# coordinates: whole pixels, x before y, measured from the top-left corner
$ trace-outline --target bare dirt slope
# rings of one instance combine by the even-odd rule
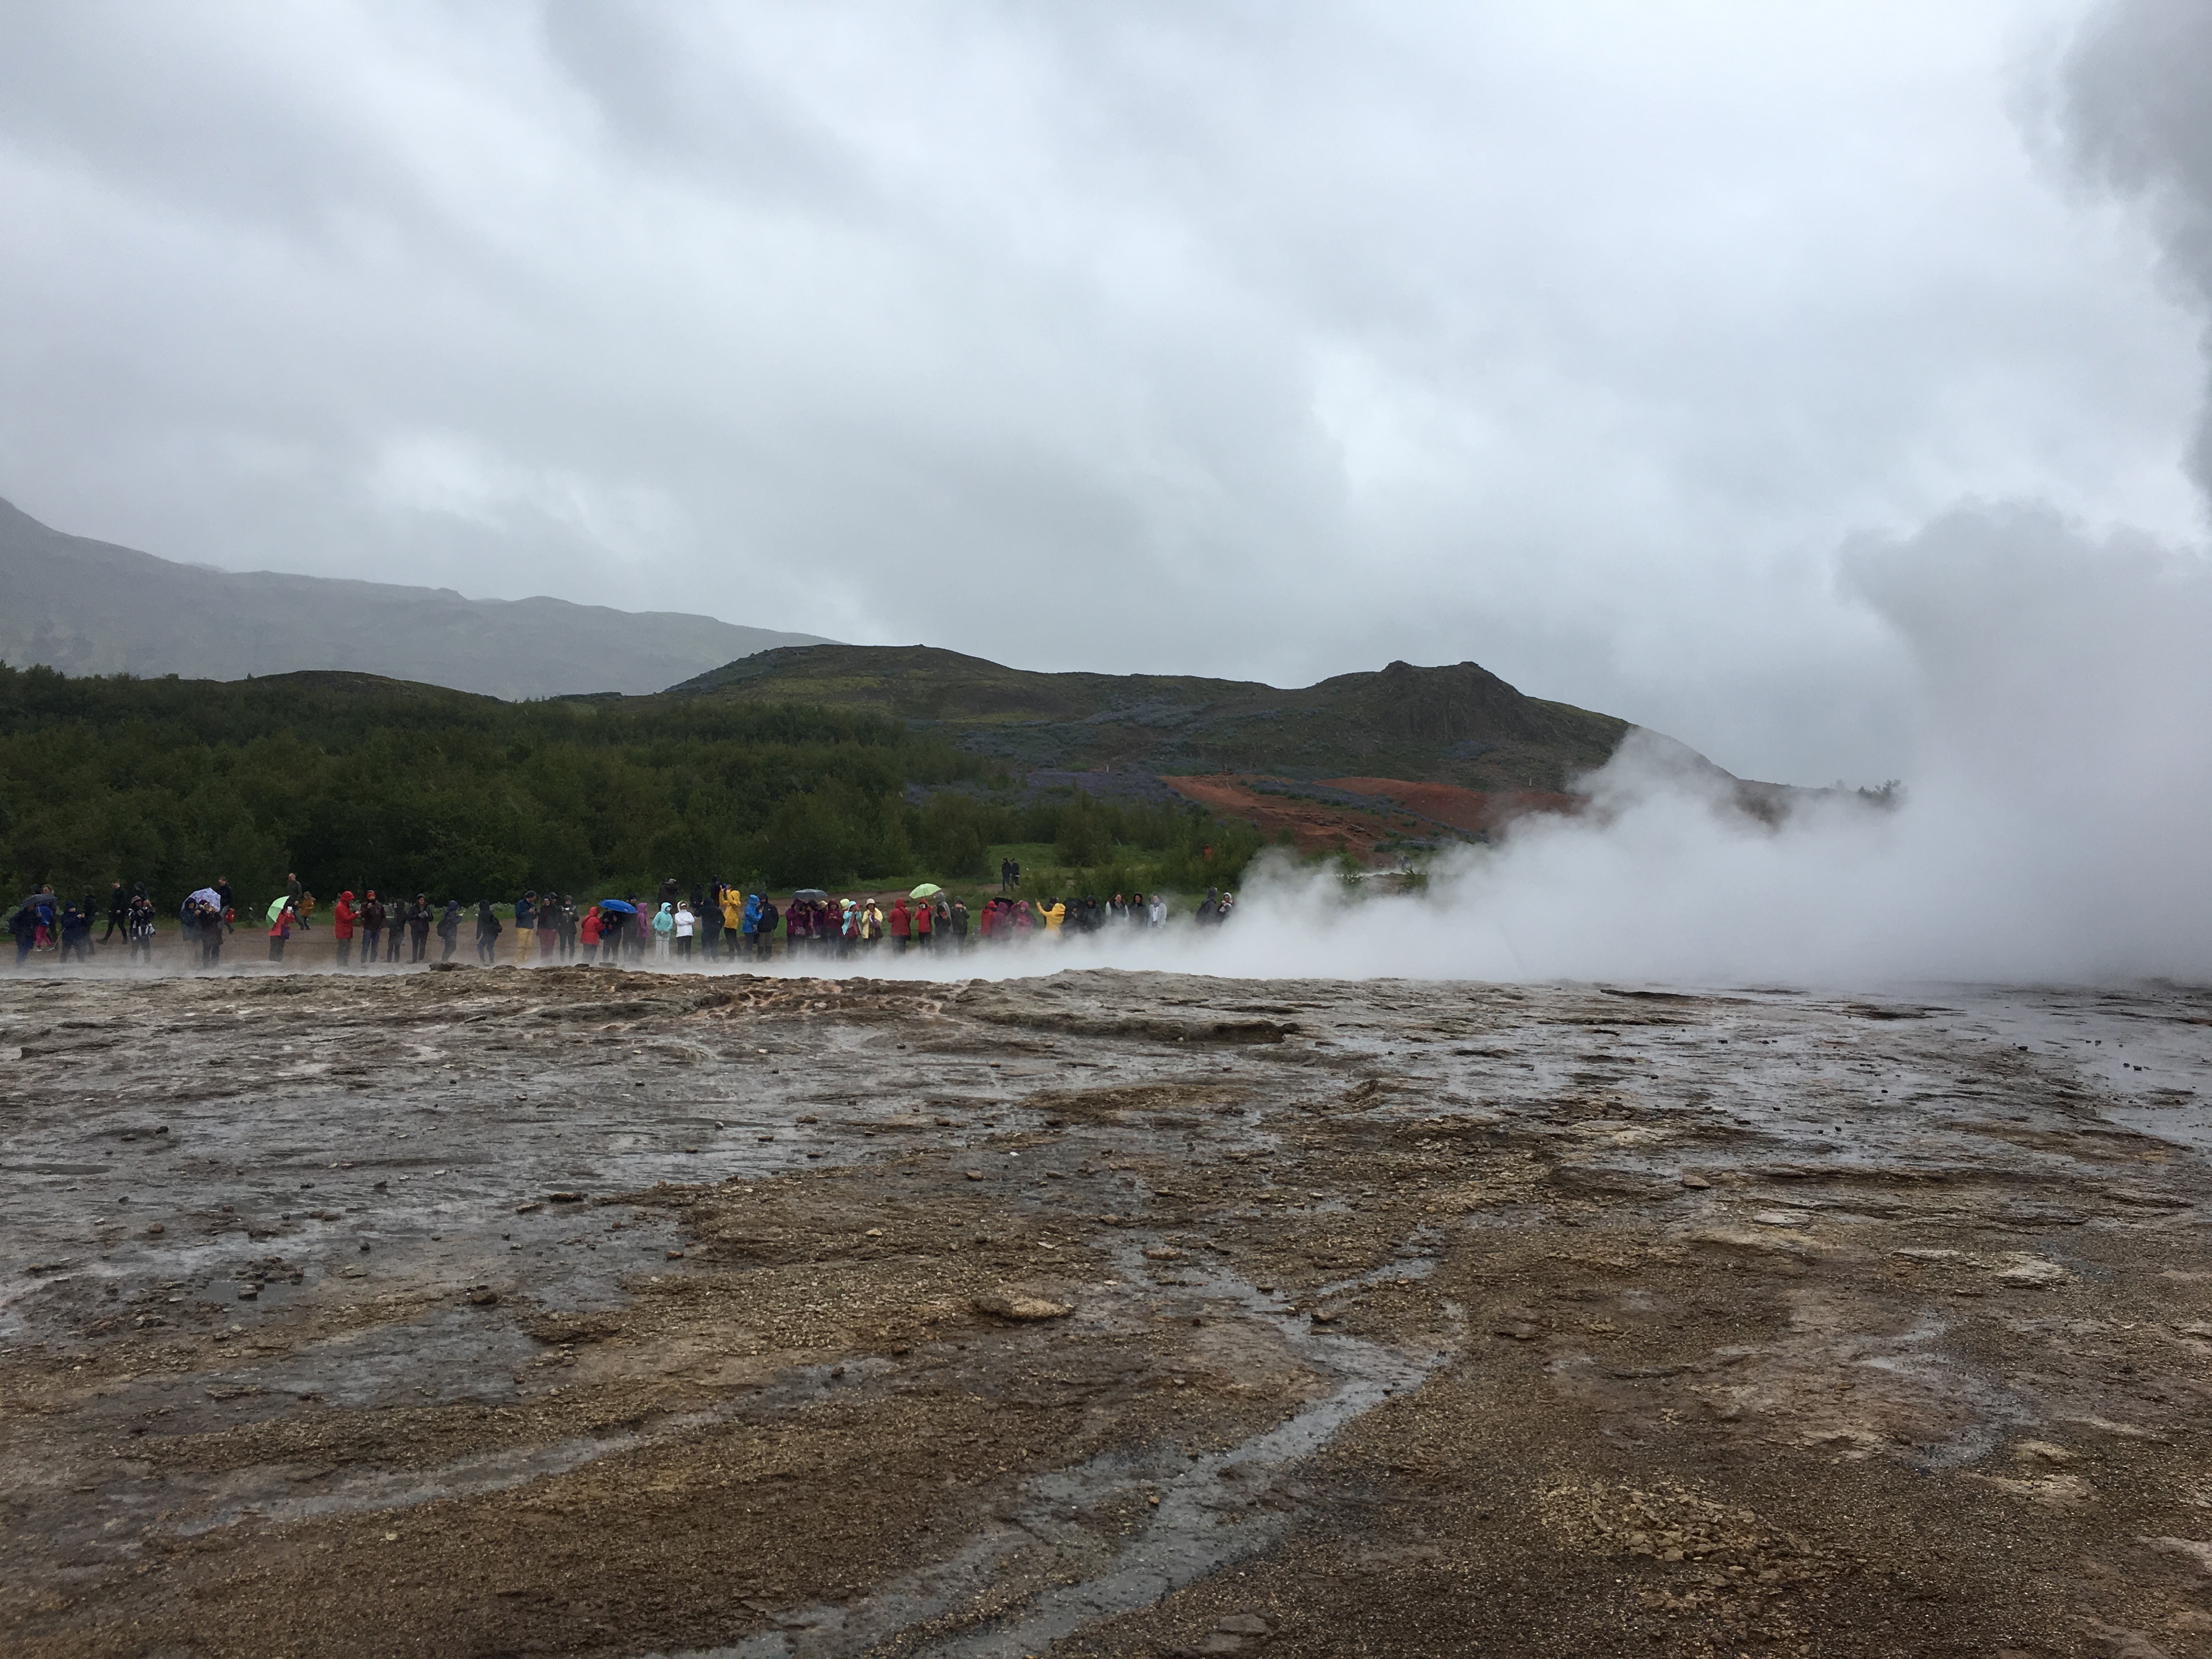
[[[1573,778],[1603,764],[1632,728],[1620,719],[1527,696],[1474,663],[1418,667],[1401,661],[1293,689],[1199,677],[1029,672],[937,647],[822,645],[759,653],[671,688],[672,696],[863,709],[922,725],[970,750],[1025,769],[1103,769],[1147,775],[1261,771],[1308,779],[1340,771],[1447,781],[1480,789],[1568,788]]]
[[[1900,1006],[1753,991],[1709,996],[1381,982],[1248,982],[1097,972],[988,985],[653,975],[578,968],[0,985],[0,1647],[11,1655],[732,1654],[2188,1655],[2212,1652],[2212,1254],[2202,1223],[2209,999],[2182,993],[2006,994]]]
[[[1447,784],[1413,782],[1390,779],[1351,777],[1326,780],[1330,786],[1393,801],[1431,820],[1471,832],[1491,832],[1531,813],[1574,814],[1588,804],[1583,797],[1538,791],[1477,791]]]

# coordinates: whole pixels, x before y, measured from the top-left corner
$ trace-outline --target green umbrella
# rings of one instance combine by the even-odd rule
[[[266,920],[273,924],[277,919],[289,901],[287,897],[280,897],[271,901],[266,914]]]
[[[912,890],[908,896],[915,898],[928,898],[939,895],[943,890],[937,884],[923,883]]]

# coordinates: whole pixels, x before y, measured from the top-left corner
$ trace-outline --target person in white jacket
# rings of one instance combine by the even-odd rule
[[[676,957],[688,963],[691,956],[697,919],[687,902],[679,901],[674,913],[673,928]]]

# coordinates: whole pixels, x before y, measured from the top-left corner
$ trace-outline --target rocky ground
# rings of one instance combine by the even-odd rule
[[[471,968],[345,978],[311,973],[0,981],[0,1644],[11,1655],[2212,1655],[2212,1249],[2202,1221],[2212,1186],[2212,994],[1954,993],[1929,1000],[1078,973],[985,985]]]

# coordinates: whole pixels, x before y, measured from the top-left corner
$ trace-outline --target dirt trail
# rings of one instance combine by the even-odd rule
[[[1094,971],[985,985],[473,969],[379,975],[6,981],[1,996],[0,1109],[0,1646],[12,1655],[2212,1655],[2212,1252],[2203,1224],[2212,1132],[2212,996],[2182,992],[1958,994],[1935,1006],[1738,993],[1224,980]]]

